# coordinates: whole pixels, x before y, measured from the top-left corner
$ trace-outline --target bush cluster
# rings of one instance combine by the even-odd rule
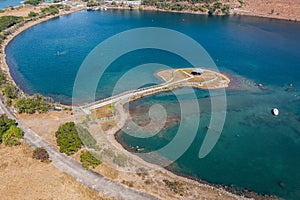
[[[43,162],[48,162],[49,160],[49,155],[47,151],[43,148],[41,147],[37,147],[39,148],[34,149],[33,154],[33,158],[39,160]]]
[[[35,6],[39,5],[42,1],[43,3],[43,0],[27,0],[23,3]]]
[[[166,179],[163,180],[163,181],[167,187],[169,187],[170,190],[177,194],[182,194],[184,192],[183,185],[181,182],[177,181],[170,181]]]
[[[83,167],[86,169],[93,168],[97,167],[100,163],[101,165],[101,161],[95,157],[88,151],[83,151],[82,153],[81,151],[80,160],[81,162]]]
[[[45,8],[42,8],[41,10],[44,15],[54,15],[59,13],[59,8],[58,10],[57,6],[53,5],[50,6]]]
[[[60,148],[60,152],[65,153],[68,155],[71,155],[77,152],[82,146],[83,145],[75,126],[75,123],[73,122],[68,122],[59,127],[58,131],[55,134],[55,135],[57,139],[57,144],[58,144]]]
[[[157,7],[155,8],[166,10],[181,11],[185,10],[198,11],[210,14],[216,14],[218,11],[218,14],[228,14],[230,9],[230,4],[224,4],[220,2],[217,0],[189,0],[185,1],[171,0],[166,1],[164,0],[144,0],[142,5],[152,6]]]
[[[8,146],[15,146],[20,144],[20,140],[23,136],[23,132],[22,129],[18,128],[16,125],[16,121],[12,119],[10,119],[5,115],[0,115],[0,143],[4,142],[3,143]]]
[[[18,98],[16,102],[15,107],[19,113],[23,113],[32,114],[37,112],[40,113],[44,113],[48,111],[50,109],[51,105],[47,102],[43,96],[39,94],[36,94],[31,97],[27,98]]]
[[[23,21],[23,17],[11,16],[3,16],[1,17],[0,18],[0,32],[1,32],[10,27],[22,21]]]

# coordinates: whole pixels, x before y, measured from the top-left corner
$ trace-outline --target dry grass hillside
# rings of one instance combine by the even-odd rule
[[[244,13],[246,14],[262,16],[276,18],[295,20],[295,18],[298,22],[300,19],[300,0],[244,0],[244,3],[241,9],[247,11],[249,11],[249,13]]]
[[[0,200],[16,200],[14,199],[32,200],[41,199],[46,200],[50,199],[69,200],[80,200],[84,199],[91,200],[107,199],[95,191],[84,186],[71,177],[60,171],[52,165],[48,164],[32,159],[32,149],[26,144],[22,144],[21,146],[13,147],[7,147],[2,144],[0,147],[0,155],[1,160],[0,167],[0,178],[1,182],[0,187]]]

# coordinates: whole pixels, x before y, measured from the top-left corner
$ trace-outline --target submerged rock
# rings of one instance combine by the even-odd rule
[[[279,180],[278,184],[281,188],[285,188],[286,186],[284,182],[280,181]]]

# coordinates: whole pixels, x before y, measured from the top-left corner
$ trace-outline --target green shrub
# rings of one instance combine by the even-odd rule
[[[55,135],[57,139],[57,144],[58,144],[60,148],[60,152],[65,153],[68,155],[71,155],[77,152],[82,146],[82,142],[75,127],[75,123],[73,122],[69,122],[59,127],[59,128]]]
[[[11,127],[3,134],[2,139],[3,143],[8,146],[16,146],[20,144],[19,138],[20,140],[23,136],[23,133],[22,129],[19,128],[14,125],[13,126],[9,126]]]
[[[59,13],[59,11],[57,7],[53,5],[50,6],[45,8],[43,8],[41,9],[42,13],[46,15],[54,15]]]
[[[3,85],[7,84],[7,80],[6,76],[2,71],[1,69],[0,72],[0,87],[2,88]],[[2,39],[4,39],[3,37]]]
[[[15,86],[8,84],[7,83],[4,87],[3,94],[6,98],[13,99],[17,98],[18,96],[19,91],[18,88],[15,87]]]
[[[91,1],[90,1],[87,3],[87,7],[91,7],[100,5],[99,2]]]
[[[18,112],[19,113],[23,113],[32,114],[36,112],[40,113],[44,113],[48,111],[50,109],[51,105],[47,102],[45,100],[43,96],[39,94],[36,94],[29,98],[21,98],[17,99],[15,106]]]
[[[28,15],[28,17],[33,18],[38,16],[38,13],[34,12],[31,11]]]
[[[27,0],[23,3],[31,5],[36,6],[42,2],[44,1],[42,0]]]
[[[80,160],[81,162],[83,167],[86,169],[90,168],[94,168],[98,166],[100,163],[101,165],[101,161],[95,157],[88,151],[83,151],[82,153],[81,151]]]
[[[166,179],[163,180],[163,181],[167,187],[169,187],[170,190],[177,194],[180,193],[178,194],[182,194],[184,192],[183,185],[181,182],[175,181],[170,181]]]
[[[2,137],[5,132],[12,126],[15,126],[16,122],[15,120],[11,119],[10,119],[5,115],[0,115],[0,143],[2,143]]]
[[[0,17],[0,32],[1,32],[10,27],[24,20],[23,19],[22,17],[12,16],[4,16]]]

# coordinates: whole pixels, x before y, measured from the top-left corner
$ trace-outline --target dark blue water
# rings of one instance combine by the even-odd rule
[[[85,57],[99,43],[117,33],[137,27],[161,27],[173,29],[188,35],[200,43],[209,53],[216,63],[219,69],[231,75],[234,88],[226,90],[228,106],[226,122],[220,139],[211,153],[203,159],[198,159],[198,152],[206,132],[210,117],[210,100],[206,91],[195,90],[201,110],[201,118],[197,135],[193,143],[181,158],[168,168],[179,173],[198,178],[214,183],[230,185],[234,187],[248,188],[260,193],[273,194],[289,199],[300,199],[300,193],[300,79],[300,24],[293,22],[242,16],[212,17],[196,15],[139,11],[108,11],[104,12],[81,12],[57,18],[33,27],[16,37],[6,49],[7,61],[10,66],[12,75],[19,86],[28,93],[33,93],[37,92],[51,96],[62,102],[70,102],[74,81],[78,70]],[[168,112],[168,127],[152,138],[144,139],[134,138],[124,133],[118,134],[118,140],[128,145],[136,145],[144,147],[146,151],[151,151],[159,148],[171,141],[178,128],[180,119],[177,96],[171,93],[167,93],[149,97],[130,103],[129,109],[135,121],[142,124],[148,121],[148,109],[154,102],[163,105]],[[171,53],[159,50],[147,49],[131,52],[119,58],[109,67],[101,78],[97,94],[100,99],[111,95],[115,84],[128,70],[145,63],[160,63],[172,67],[189,66],[187,61]],[[161,82],[151,75],[161,67],[155,65],[145,69],[141,78],[149,80],[150,85]],[[270,109],[277,106],[280,110],[280,116],[276,117],[270,115]],[[191,112],[188,118],[183,121],[191,124],[199,114]],[[182,93],[181,98],[189,105],[191,95]],[[265,89],[259,89],[254,83],[261,83],[265,84]],[[130,89],[130,85],[125,89]]]
[[[1,9],[12,6],[16,6],[20,5],[20,2],[22,1],[18,0],[0,0],[0,9]]]

